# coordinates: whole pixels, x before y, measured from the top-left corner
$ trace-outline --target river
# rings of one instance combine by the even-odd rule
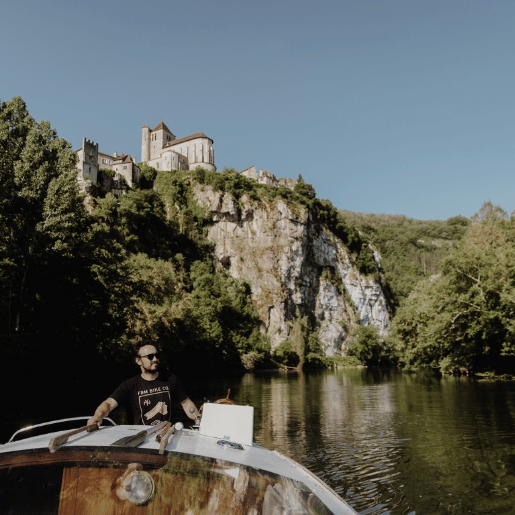
[[[430,372],[409,373],[395,370],[340,369],[322,371],[249,373],[242,376],[202,380],[183,377],[191,398],[199,405],[205,396],[212,401],[225,396],[228,388],[232,390],[231,397],[240,404],[249,404],[255,407],[255,443],[279,451],[303,464],[328,484],[362,515],[377,514],[429,515],[452,514],[515,514],[515,382],[478,380],[443,376]],[[38,415],[24,415],[2,427],[4,433],[29,422],[48,420],[50,412]],[[73,410],[61,416],[72,416],[85,413]],[[114,418],[121,422],[123,417],[115,412]]]
[[[410,373],[396,370],[341,369],[333,371],[308,371],[301,373],[274,372],[245,375],[238,384],[211,382],[205,386],[215,401],[215,393],[232,386],[234,399],[241,404],[249,404],[255,406],[255,442],[268,448],[276,449],[301,463],[326,482],[362,515],[386,513],[411,515],[448,514],[515,514],[515,382],[473,380],[428,373]]]

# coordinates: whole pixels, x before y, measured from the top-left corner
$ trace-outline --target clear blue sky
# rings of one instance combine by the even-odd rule
[[[239,171],[252,165],[281,177],[302,177],[315,187],[318,197],[330,199],[336,207],[364,212],[401,214],[420,219],[446,219],[455,215],[472,216],[487,199],[509,211],[515,210],[515,1],[405,0],[270,1],[260,0],[155,1],[109,0],[81,2],[57,0],[5,0],[2,4],[0,99],[4,101],[20,95],[37,121],[46,120],[77,149],[85,137],[94,140],[105,153],[128,153],[141,159],[141,127],[146,123],[152,128],[163,120],[178,138],[202,131],[214,140],[216,168],[233,167]]]

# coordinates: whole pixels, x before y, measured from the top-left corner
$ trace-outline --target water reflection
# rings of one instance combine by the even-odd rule
[[[252,404],[256,408],[255,437],[257,443],[287,454],[306,466],[324,480],[361,513],[422,514],[509,513],[515,503],[515,451],[514,445],[515,385],[507,382],[469,381],[427,373],[410,374],[394,370],[383,371],[349,370],[296,373],[249,374],[243,378],[237,396],[238,402]]]

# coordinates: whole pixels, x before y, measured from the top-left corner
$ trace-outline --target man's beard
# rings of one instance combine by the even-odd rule
[[[144,366],[143,367],[145,371],[151,374],[158,372],[159,364],[156,364],[158,365],[154,368],[152,368],[152,364],[150,368],[148,368]]]

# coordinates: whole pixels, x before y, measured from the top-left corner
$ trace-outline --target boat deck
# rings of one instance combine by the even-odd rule
[[[110,426],[88,433],[84,431],[73,435],[53,449],[52,445],[66,432],[60,431],[0,445],[0,483],[5,479],[2,475],[5,471],[25,468],[58,474],[61,478],[54,487],[59,515],[95,513],[135,513],[244,514],[267,515],[276,514],[355,514],[356,512],[333,491],[305,468],[279,453],[258,446],[235,443],[222,438],[203,435],[197,430],[182,429],[173,434],[164,447],[156,439],[156,432],[145,436],[133,446],[124,444],[142,433],[143,426]],[[120,486],[135,469],[147,471],[152,477],[157,489],[152,501],[144,506],[132,506],[125,502]],[[0,503],[3,495],[14,495],[0,489]],[[17,501],[22,505],[25,501],[21,492]]]

